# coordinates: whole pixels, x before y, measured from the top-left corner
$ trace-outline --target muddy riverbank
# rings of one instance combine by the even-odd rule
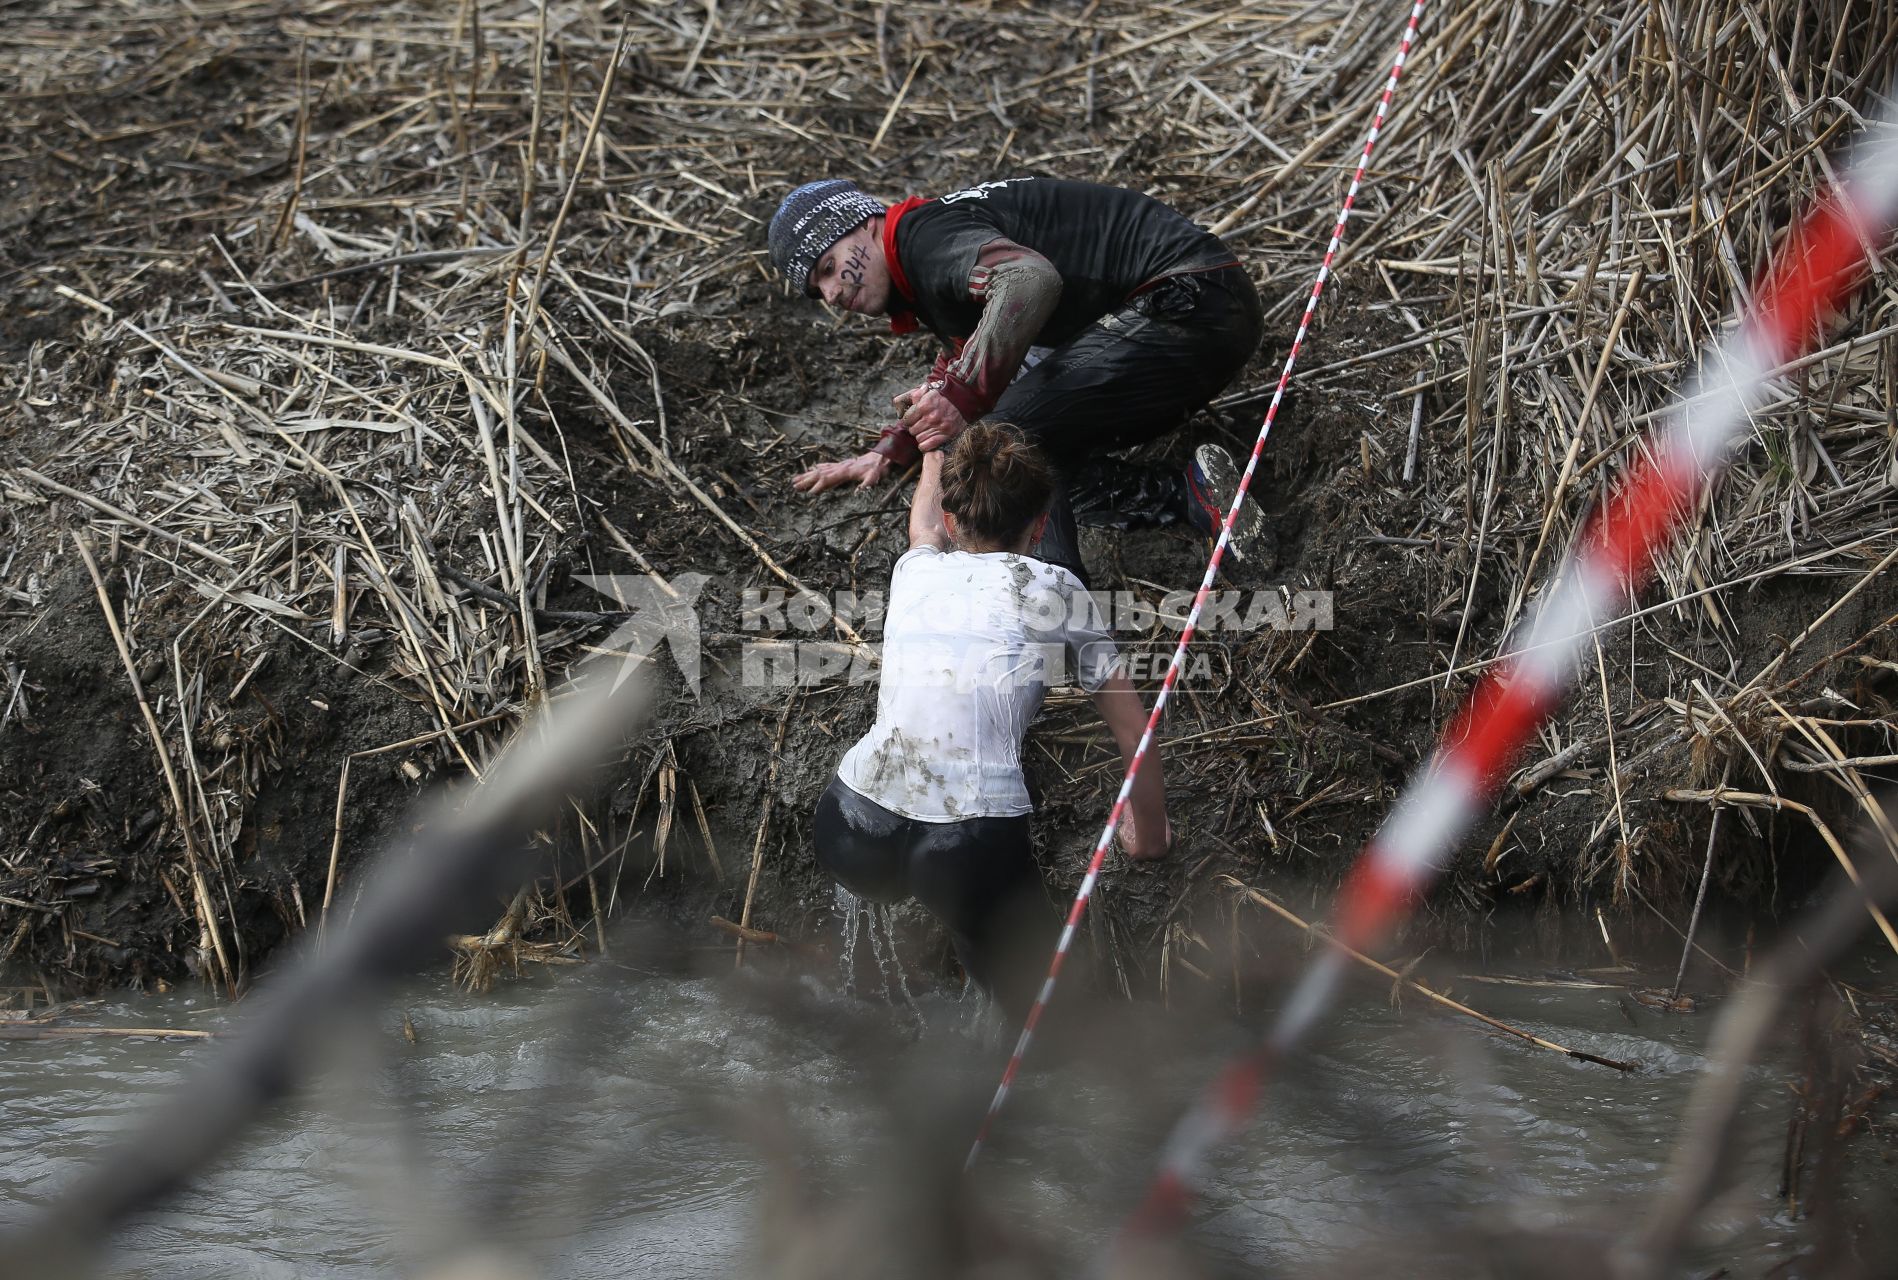
[[[1148,46],[1136,5],[993,13],[913,7],[786,27],[777,11],[738,5],[701,33],[642,16],[615,65],[616,25],[588,6],[483,5],[480,41],[454,6],[150,8],[108,31],[84,6],[48,4],[6,43],[4,274],[17,300],[3,324],[0,599],[0,966],[16,1006],[124,984],[247,983],[283,939],[350,905],[361,866],[432,783],[475,773],[566,664],[613,633],[615,605],[581,575],[698,576],[704,683],[695,697],[663,655],[669,697],[610,785],[549,834],[559,868],[496,915],[486,950],[548,958],[593,952],[606,917],[661,911],[730,947],[713,914],[816,946],[836,938],[831,889],[809,859],[807,814],[837,758],[869,721],[872,688],[826,667],[800,688],[773,683],[765,644],[836,643],[837,626],[746,608],[774,591],[877,592],[901,546],[906,487],[807,499],[788,490],[797,468],[860,447],[931,353],[788,296],[762,270],[760,220],[798,177],[835,169],[891,196],[1021,171],[1146,187],[1223,232],[1262,284],[1272,336],[1227,398],[1156,453],[1177,459],[1199,438],[1248,448],[1338,198],[1335,166],[1290,165],[1381,72],[1381,30],[1368,15],[1246,11]],[[1709,118],[1704,151],[1746,197],[1726,236],[1674,242],[1633,217],[1629,193],[1693,222],[1692,172],[1654,163],[1610,182],[1613,129],[1516,154],[1567,82],[1494,98],[1450,49],[1485,52],[1493,82],[1538,86],[1536,58],[1501,40],[1518,5],[1450,4],[1412,67],[1378,172],[1260,472],[1274,551],[1230,573],[1239,621],[1273,593],[1330,592],[1330,629],[1230,629],[1168,720],[1167,770],[1180,851],[1164,868],[1112,871],[1091,927],[1102,982],[1131,992],[1206,982],[1203,931],[1233,915],[1228,883],[1340,874],[1721,314],[1795,193],[1771,187],[1779,156],[1809,156],[1825,122]],[[1734,940],[1773,923],[1835,864],[1827,838],[1857,828],[1889,758],[1898,681],[1888,416],[1889,336],[1839,348],[1789,379],[1740,465],[1627,623],[1604,632],[1593,671],[1452,866],[1407,945],[1478,940],[1492,914],[1585,921],[1604,944],[1683,927],[1703,871],[1717,785],[1806,807],[1729,807],[1713,847],[1712,894]],[[1071,889],[1120,771],[1085,703],[1057,695],[1030,741],[1039,851],[1058,894]],[[1636,6],[1602,5],[1591,19],[1535,16],[1551,56],[1638,117],[1656,89],[1620,32],[1641,29]],[[1197,583],[1205,546],[1175,531],[1091,532],[1094,586],[1154,606]],[[1860,83],[1813,66],[1806,101],[1858,101]],[[1844,335],[1884,333],[1889,297],[1842,318]],[[953,981],[943,943],[918,922],[910,946]],[[1681,57],[1735,65],[1728,27]],[[1532,165],[1574,175],[1557,201]],[[1157,618],[1130,645],[1168,638]]]

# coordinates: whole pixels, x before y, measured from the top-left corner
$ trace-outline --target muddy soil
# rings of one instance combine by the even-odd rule
[[[1503,601],[1481,579],[1467,598],[1448,522],[1401,475],[1405,417],[1387,397],[1415,368],[1388,364],[1294,394],[1280,415],[1260,473],[1269,551],[1227,571],[1227,588],[1332,591],[1331,629],[1207,635],[1220,649],[1220,687],[1184,685],[1166,727],[1169,801],[1180,847],[1161,868],[1111,868],[1099,896],[1095,942],[1129,990],[1151,986],[1167,945],[1187,948],[1193,920],[1227,909],[1217,879],[1335,878],[1363,843],[1469,680],[1421,679],[1448,667],[1466,602],[1463,661],[1494,652]],[[743,648],[762,640],[835,638],[746,619],[744,599],[782,585],[670,480],[628,466],[597,409],[554,375],[543,420],[564,439],[579,491],[633,538],[660,575],[708,574],[700,606],[708,676],[696,698],[673,675],[663,711],[594,813],[595,839],[563,834],[564,868],[533,920],[541,935],[578,939],[594,897],[691,921],[741,917],[754,849],[761,863],[750,923],[795,939],[822,940],[835,932],[834,893],[808,850],[808,813],[841,754],[872,718],[874,685],[841,677],[796,690],[747,684]],[[40,559],[34,597],[0,618],[0,647],[30,707],[0,734],[0,822],[9,833],[1,895],[18,904],[5,946],[15,970],[52,993],[185,977],[204,954],[187,883],[164,863],[179,834],[156,756],[88,575],[42,510],[23,551]],[[878,592],[903,546],[907,487],[804,497],[787,486],[797,468],[856,449],[929,356],[926,346],[833,320],[759,282],[725,315],[670,318],[642,335],[661,372],[674,456],[796,576],[823,591]],[[250,773],[249,802],[230,841],[241,869],[220,909],[242,975],[316,914],[327,886],[342,759],[434,728],[413,692],[383,677],[393,649],[386,634],[343,648],[284,629],[208,659],[190,675],[222,693],[217,738]],[[1671,814],[1653,798],[1669,785],[1704,785],[1679,741],[1618,761],[1625,805],[1646,805],[1645,847],[1629,851],[1605,822],[1599,756],[1580,759],[1570,782],[1512,799],[1472,839],[1422,928],[1453,927],[1466,942],[1484,914],[1616,902],[1614,859],[1646,858],[1642,886],[1658,911],[1675,911],[1694,886],[1701,814]],[[1030,739],[1030,787],[1038,795],[1037,848],[1056,896],[1074,883],[1119,779],[1118,757],[1083,699],[1057,694]],[[426,781],[455,763],[438,741],[354,761],[340,824],[342,906],[361,860],[396,834]],[[1087,531],[1084,550],[1099,590],[1157,599],[1197,585],[1206,544],[1183,531]],[[1769,909],[1796,900],[1826,855],[1805,830],[1783,824],[1723,868],[1719,886]],[[141,599],[132,623],[140,681],[149,691],[173,688],[170,647],[206,602],[176,587]],[[1306,359],[1314,368],[1400,339],[1389,312],[1345,290],[1329,303]],[[1824,579],[1760,590],[1743,634],[1752,664],[1832,599]],[[599,598],[571,575],[610,568],[597,538],[562,545],[543,597],[548,610],[599,608]],[[1246,450],[1257,424],[1252,404],[1201,416],[1146,455],[1178,463],[1201,438]],[[1894,604],[1882,583],[1843,609],[1807,651],[1849,642]],[[51,470],[62,441],[30,423],[11,440],[21,461]],[[612,390],[628,413],[656,417],[650,383],[622,372]],[[1891,692],[1884,668],[1856,667],[1844,698],[1875,702]],[[909,916],[911,946],[950,977],[946,947],[919,916]],[[1268,346],[1235,386],[1269,386],[1283,355]],[[1420,467],[1438,466],[1461,442],[1424,438]],[[1651,914],[1619,903],[1629,931],[1660,930]],[[140,570],[125,550],[105,558],[108,581]],[[1172,633],[1157,626],[1146,641],[1164,653]],[[1580,703],[1577,733],[1601,714]]]
[[[350,627],[340,645],[321,621],[264,621],[213,634],[198,564],[167,543],[25,480],[8,481],[0,522],[0,966],[32,1001],[119,983],[176,982],[203,968],[208,952],[188,859],[215,852],[228,866],[209,903],[240,981],[320,912],[336,851],[338,910],[431,781],[465,774],[388,623]],[[1416,406],[1408,389],[1434,372],[1415,352],[1297,383],[1266,448],[1257,496],[1270,516],[1272,554],[1229,568],[1231,590],[1331,591],[1331,629],[1207,634],[1223,647],[1211,683],[1183,685],[1164,732],[1176,855],[1158,868],[1110,867],[1093,919],[1101,971],[1131,991],[1156,983],[1162,956],[1190,957],[1197,924],[1230,908],[1222,875],[1256,885],[1339,877],[1474,677],[1467,667],[1495,654],[1514,602],[1505,586],[1537,538],[1534,524],[1474,532],[1460,390],[1438,378]],[[128,363],[151,352],[73,295],[109,295],[119,316],[223,316],[234,264],[282,283],[331,265],[298,240],[271,256],[255,221],[285,196],[287,114],[254,119],[250,105],[273,70],[233,52],[178,78],[150,72],[122,94],[35,98],[4,122],[22,164],[0,166],[0,271],[14,302],[0,318],[0,356],[14,373],[0,462],[92,493],[139,465],[188,467],[211,427],[162,458],[154,435],[76,450],[71,424],[163,402],[168,391]],[[833,634],[747,624],[744,596],[783,584],[675,481],[630,451],[585,392],[550,367],[523,421],[562,450],[574,506],[609,518],[661,576],[702,573],[706,682],[696,697],[670,672],[660,714],[600,796],[553,836],[560,861],[527,912],[530,937],[583,949],[597,911],[664,911],[728,946],[707,918],[744,916],[755,857],[750,923],[804,942],[835,935],[834,895],[808,850],[808,814],[837,760],[871,719],[874,686],[838,677],[793,690],[746,682],[746,644]],[[1501,807],[1468,840],[1417,928],[1474,936],[1492,913],[1607,912],[1625,934],[1666,934],[1692,897],[1707,831],[1707,808],[1666,801],[1668,788],[1710,786],[1734,763],[1704,757],[1677,696],[1696,666],[1756,671],[1837,600],[1849,577],[1765,578],[1710,631],[1683,605],[1647,617],[1601,648],[1602,697],[1580,692],[1534,752]],[[923,342],[836,320],[760,278],[748,243],[707,294],[670,305],[637,329],[662,393],[564,294],[548,308],[604,368],[623,411],[664,435],[674,461],[786,569],[820,591],[881,591],[903,542],[906,486],[804,498],[787,484],[800,467],[860,449],[931,356]],[[1116,752],[1083,699],[1056,694],[1029,741],[1037,847],[1056,898],[1071,891],[1121,774]],[[1898,580],[1882,578],[1837,610],[1800,648],[1802,709],[1833,716],[1846,753],[1891,752],[1881,725],[1898,694],[1898,641],[1875,625],[1898,610]],[[1794,904],[1831,862],[1810,824],[1750,814],[1731,824],[1714,877],[1715,896],[1765,918]],[[1099,589],[1156,601],[1197,585],[1207,547],[1179,530],[1089,531],[1084,549]],[[1410,337],[1386,293],[1347,268],[1328,296],[1301,364],[1315,371]],[[196,750],[225,798],[174,797],[71,531],[98,538],[106,590],[174,759]],[[378,277],[365,273],[273,292],[284,308],[350,317],[358,340],[406,346],[437,321],[384,315]],[[575,575],[632,571],[611,540],[582,518],[547,546],[536,602],[549,612],[602,607]],[[1147,455],[1178,464],[1202,438],[1250,448],[1264,396],[1204,414]],[[491,749],[519,713],[512,666],[469,700],[472,757]],[[584,189],[564,229],[574,253],[627,234],[600,192]],[[448,518],[436,549],[441,563],[493,587],[473,527]],[[73,272],[59,293],[49,265],[87,245],[139,262],[119,280]],[[326,500],[308,473],[256,476],[256,510]],[[906,161],[918,190],[958,186],[965,164],[919,145]],[[1293,323],[1283,313],[1236,389],[1271,386]],[[478,481],[454,493],[413,487],[426,524],[476,504]],[[320,101],[309,125],[319,136],[373,115],[371,102]],[[1786,792],[1845,825],[1851,804],[1807,774]],[[912,916],[912,947],[950,979],[942,940]],[[324,217],[369,232],[386,210],[368,198]],[[568,635],[562,662],[605,636],[605,625]],[[218,851],[185,850],[186,827],[217,831]],[[1742,727],[1763,754],[1782,731],[1764,722]],[[1414,408],[1422,422],[1414,478],[1404,479]],[[433,180],[419,164],[389,186],[400,194]],[[545,225],[561,194],[548,182],[536,210]],[[1299,282],[1262,280],[1271,299]],[[180,702],[201,712],[183,733]]]

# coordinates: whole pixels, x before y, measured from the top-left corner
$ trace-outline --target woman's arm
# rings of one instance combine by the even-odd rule
[[[944,551],[952,549],[953,544],[943,519],[940,496],[943,455],[940,450],[924,454],[921,472],[912,500],[909,517],[909,544],[911,548],[929,546]]]
[[[1124,850],[1135,860],[1158,859],[1170,852],[1171,834],[1165,811],[1164,777],[1157,736],[1143,761],[1117,834]],[[1093,696],[1097,709],[1116,740],[1124,760],[1130,763],[1148,719],[1148,711],[1129,680],[1118,672],[1108,678]]]

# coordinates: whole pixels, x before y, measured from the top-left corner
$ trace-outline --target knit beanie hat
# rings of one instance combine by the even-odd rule
[[[807,292],[809,277],[818,259],[840,238],[871,218],[883,214],[886,207],[846,179],[827,179],[801,185],[784,198],[768,227],[768,247],[774,264],[797,289]]]

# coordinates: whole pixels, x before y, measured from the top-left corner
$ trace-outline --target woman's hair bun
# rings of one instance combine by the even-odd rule
[[[942,507],[955,516],[963,536],[987,543],[1012,544],[1048,507],[1053,495],[1053,473],[1044,455],[1016,425],[984,419],[966,428],[951,445],[945,462],[942,484]]]

